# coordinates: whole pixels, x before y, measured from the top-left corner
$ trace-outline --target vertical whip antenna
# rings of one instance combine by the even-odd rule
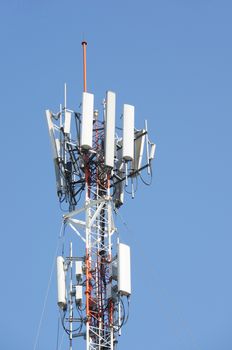
[[[84,92],[87,92],[87,81],[86,66],[86,51],[87,43],[86,41],[82,41],[83,51],[83,80]]]
[[[64,107],[65,111],[67,107],[67,85],[68,84],[64,83]]]

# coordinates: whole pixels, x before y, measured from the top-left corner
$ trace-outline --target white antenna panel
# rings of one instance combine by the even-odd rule
[[[129,161],[134,159],[134,106],[126,104],[124,104],[123,109],[123,158],[125,161]]]
[[[144,148],[146,134],[145,136],[145,130],[140,130],[135,133],[135,137],[134,146],[135,146],[134,150],[135,154],[134,157],[134,161],[132,165],[132,168],[136,171],[137,171],[141,168],[142,164],[142,163]]]
[[[63,181],[63,179],[60,174],[60,168],[59,170],[58,160],[56,159],[54,159],[55,174],[56,180],[57,193],[60,193],[58,192],[62,191]]]
[[[90,93],[84,92],[83,91],[82,108],[82,114],[81,133],[81,137],[80,146],[84,149],[88,150],[88,149],[92,148],[92,143],[93,127],[93,123],[94,103],[94,95]]]
[[[65,278],[64,263],[64,259],[62,256],[58,256],[57,259],[57,279],[58,297],[58,306],[62,309],[66,309],[67,302],[66,301],[66,289]]]
[[[58,163],[58,159],[60,156],[60,143],[59,139],[55,138],[54,130],[54,126],[52,120],[52,113],[50,110],[46,110],[46,115],[48,126],[52,149],[54,164],[56,181],[57,193],[61,191],[62,189],[63,184],[63,180],[60,175],[59,165]]]
[[[81,306],[82,302],[82,293],[83,295],[82,289],[82,285],[77,285],[75,288],[75,301],[77,306]]]
[[[50,110],[46,110],[46,116],[48,125],[49,133],[50,138],[51,142],[53,157],[54,159],[58,158],[57,150],[56,145],[54,133],[54,126],[52,120],[52,112]]]
[[[60,157],[60,141],[57,137],[55,140],[57,155],[59,159]]]
[[[115,92],[107,91],[106,98],[106,110],[105,131],[105,165],[112,168],[114,167],[115,142],[115,120],[116,100],[116,96]]]
[[[64,128],[64,133],[69,134],[70,134],[71,126],[71,112],[69,111],[65,111],[65,115]]]
[[[156,144],[152,143],[151,146],[150,152],[149,159],[150,160],[154,159],[156,148]]]
[[[130,257],[130,247],[127,245],[120,243],[118,245],[118,291],[119,291],[121,295],[125,295],[127,296],[131,294],[131,278]]]
[[[82,261],[76,261],[75,264],[75,270],[76,278],[77,280],[81,280],[82,278],[83,271],[82,270]]]

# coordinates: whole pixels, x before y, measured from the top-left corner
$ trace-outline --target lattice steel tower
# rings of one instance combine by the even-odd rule
[[[103,109],[102,116],[94,107],[94,95],[87,92],[86,73],[86,49],[87,43],[82,41],[83,53],[84,91],[82,97],[81,111],[77,112],[66,108],[66,84],[65,91],[64,106],[60,106],[60,110],[56,114],[46,109],[46,115],[52,147],[56,179],[57,193],[60,203],[67,206],[67,211],[63,216],[63,240],[61,253],[57,258],[57,274],[58,302],[62,325],[69,338],[69,349],[73,349],[74,340],[83,337],[86,341],[86,350],[112,350],[116,349],[121,329],[127,320],[128,314],[129,298],[131,294],[130,251],[129,246],[120,242],[119,233],[114,223],[114,217],[124,201],[124,190],[130,188],[130,192],[133,198],[135,191],[134,185],[144,170],[151,174],[151,162],[154,157],[155,149],[155,144],[149,141],[146,121],[143,129],[135,129],[134,124],[134,105],[123,104],[122,128],[116,127],[116,94],[111,91],[106,91],[106,97],[103,102]],[[65,240],[70,231],[76,233],[80,243]]]

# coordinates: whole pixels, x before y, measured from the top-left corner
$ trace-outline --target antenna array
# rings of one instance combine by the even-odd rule
[[[111,91],[107,91],[103,104],[103,110],[101,114],[94,107],[94,95],[86,91],[86,44],[84,41],[84,91],[82,97],[81,110],[76,112],[66,107],[66,84],[65,88],[65,103],[56,114],[46,109],[46,115],[52,148],[55,171],[57,193],[60,203],[67,206],[67,212],[63,217],[66,236],[69,229],[76,234],[81,244],[74,246],[71,241],[66,256],[64,244],[62,248],[62,253],[57,259],[58,304],[60,311],[62,325],[68,336],[71,350],[74,338],[85,337],[87,350],[115,349],[123,326],[126,322],[128,317],[129,298],[131,293],[130,247],[120,242],[118,233],[114,223],[114,216],[119,207],[123,205],[125,192],[129,192],[133,198],[136,191],[135,185],[138,179],[145,170],[151,175],[151,165],[155,152],[155,144],[150,141],[148,135],[147,122],[142,130],[134,127],[135,107],[124,103],[122,128],[116,127],[116,94]]]

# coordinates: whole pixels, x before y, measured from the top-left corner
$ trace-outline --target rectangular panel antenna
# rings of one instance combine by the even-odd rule
[[[82,114],[81,133],[81,137],[80,146],[84,149],[88,150],[93,147],[92,146],[93,125],[94,102],[94,95],[90,93],[84,92],[83,91],[82,106]]]
[[[127,296],[131,294],[131,277],[130,256],[130,248],[129,246],[125,244],[119,243],[118,246],[118,291],[119,291],[121,295],[125,295]]]
[[[105,165],[111,168],[115,167],[114,166],[115,143],[115,120],[116,100],[116,96],[115,92],[107,91],[106,98],[106,110],[105,131]]]
[[[75,264],[75,270],[76,278],[78,281],[82,279],[82,273],[83,275],[82,266],[82,261],[76,261]]]
[[[152,143],[151,146],[149,158],[149,160],[153,160],[155,155],[156,148],[156,144]]]
[[[57,259],[57,280],[58,298],[58,304],[60,308],[65,309],[67,304],[66,299],[66,287],[65,278],[64,263],[64,259],[62,256],[58,256]]]
[[[126,104],[124,104],[123,109],[123,158],[125,161],[129,161],[134,159],[134,106]]]
[[[144,148],[146,134],[145,136],[145,131],[144,129],[135,132],[134,149],[135,154],[134,155],[134,160],[132,164],[132,167],[134,171],[138,171],[141,168],[142,164],[142,163]]]
[[[48,126],[49,133],[52,149],[53,157],[54,159],[58,158],[57,150],[56,146],[54,130],[54,126],[52,120],[52,112],[50,110],[46,110],[46,115]]]
[[[69,134],[70,134],[71,128],[71,112],[69,111],[65,111],[65,115],[64,128],[64,133]]]
[[[75,288],[75,301],[77,306],[81,306],[82,302],[82,296],[83,292],[82,291],[83,287],[81,285],[77,285]]]

